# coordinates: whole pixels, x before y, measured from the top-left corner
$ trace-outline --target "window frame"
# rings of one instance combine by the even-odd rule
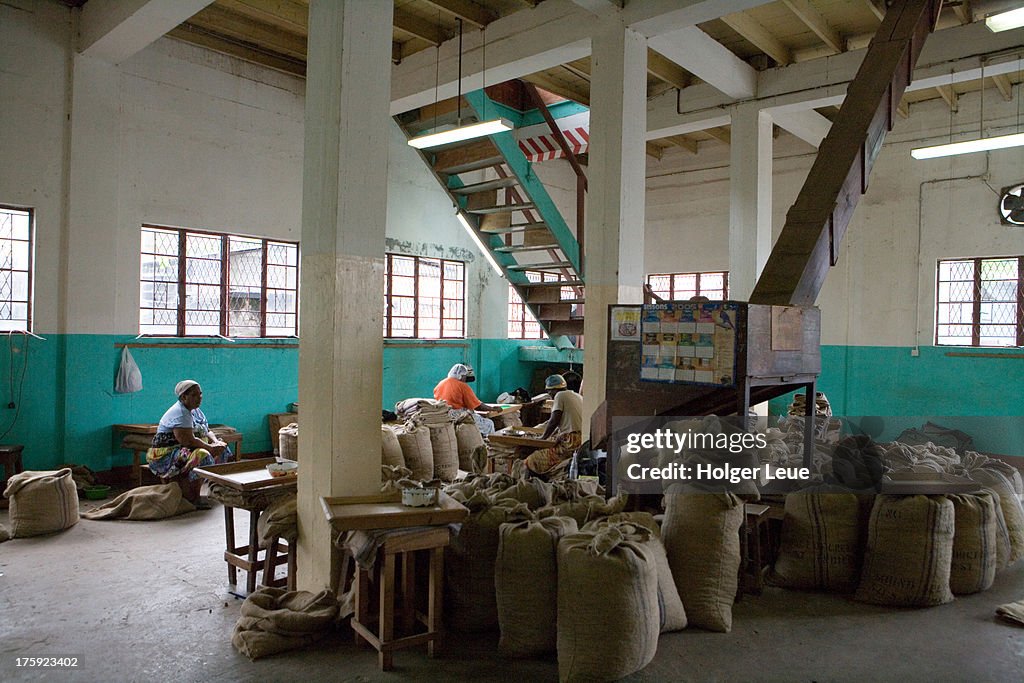
[[[35,228],[35,212],[34,208],[5,204],[0,204],[0,211],[27,213],[28,225],[28,235],[26,241],[12,237],[8,239],[13,242],[25,242],[27,246],[27,264],[25,270],[15,269],[13,261],[13,245],[12,249],[12,267],[8,269],[0,268],[12,274],[11,297],[7,302],[13,310],[15,303],[25,303],[26,307],[25,323],[23,328],[16,328],[12,326],[9,330],[3,330],[10,333],[33,331],[33,314],[35,255],[34,250],[35,242],[34,238]],[[13,276],[14,272],[26,272],[26,299],[22,301],[13,299]],[[12,317],[11,322],[16,321]]]
[[[467,262],[458,260],[393,252],[386,252],[385,258],[384,308],[383,319],[383,335],[385,339],[440,341],[467,338],[466,291]],[[437,262],[439,267],[438,316],[438,337],[420,337],[421,306],[420,281],[421,277],[420,268],[423,261]],[[396,297],[402,299],[412,299],[412,316],[399,316],[399,318],[412,320],[412,336],[394,336],[394,301]],[[413,291],[411,295],[397,295],[393,293],[393,277],[412,278]],[[411,259],[413,263],[413,275],[395,275],[393,264],[394,258]],[[445,301],[460,301],[461,316],[457,318],[445,315]],[[457,336],[445,336],[445,321],[460,320],[461,334]],[[461,279],[454,280],[445,277],[445,264],[457,264],[461,270]],[[446,292],[446,283],[459,282],[459,291],[457,296],[449,296],[450,292]]]
[[[174,284],[177,291],[175,334],[155,332],[142,332],[143,322],[139,320],[139,328],[142,336],[182,338],[220,336],[226,338],[267,339],[297,338],[299,329],[299,299],[301,258],[300,245],[298,241],[180,227],[151,224],[141,224],[140,237],[145,230],[177,233],[177,275]],[[261,251],[260,276],[260,302],[258,335],[252,337],[230,336],[231,258],[231,239],[258,242]],[[200,311],[208,309],[188,309],[187,304],[187,289],[190,284],[219,287],[220,291],[218,295],[220,319],[218,333],[188,333],[186,320],[189,310]],[[220,277],[217,284],[189,282],[187,278],[188,261],[197,257],[190,257],[187,252],[188,235],[220,238],[220,256],[217,260],[220,267]],[[294,316],[294,328],[291,334],[267,334],[267,313],[281,313],[267,311],[269,291],[295,292],[295,313],[284,312]],[[295,265],[280,264],[285,268],[295,268],[295,288],[270,287],[267,280],[269,247],[275,245],[295,246]],[[140,264],[140,290],[139,311],[148,310],[168,310],[172,309],[146,309],[143,305],[142,283],[161,281],[144,279]],[[140,242],[139,257],[159,254],[144,252]]]
[[[646,284],[651,287],[651,279],[655,277],[669,277],[669,296],[665,299],[670,301],[677,300],[675,296],[675,287],[676,279],[683,276],[696,276],[696,293],[690,296],[706,296],[701,289],[701,280],[702,276],[713,275],[721,275],[723,279],[722,284],[722,301],[729,299],[729,270],[721,271],[694,271],[667,273],[649,273],[646,277]]]
[[[934,346],[953,347],[999,349],[1019,348],[1024,346],[1024,255],[988,256],[937,259],[935,269],[935,282],[933,340]],[[1016,321],[1005,325],[1015,324],[1016,343],[1012,345],[1000,345],[982,344],[982,332],[981,308],[983,303],[982,290],[982,264],[987,261],[1017,260],[1016,302],[997,301],[992,303],[1016,303]],[[940,342],[939,325],[968,325],[968,323],[940,323],[940,306],[953,303],[971,303],[971,344]],[[971,262],[973,269],[970,302],[941,301],[939,292],[943,283],[963,282],[963,280],[941,280],[942,264]]]

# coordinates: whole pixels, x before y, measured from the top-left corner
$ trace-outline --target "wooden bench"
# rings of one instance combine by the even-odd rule
[[[148,466],[144,462],[146,453],[151,445],[151,441],[157,430],[157,424],[137,423],[139,424],[113,424],[114,436],[123,435],[120,446],[133,452],[132,467],[132,481],[134,487],[142,486],[143,470],[148,471]],[[242,434],[236,431],[222,432],[217,431],[224,425],[213,425],[211,430],[219,439],[230,445],[237,444],[232,447],[233,461],[241,460],[242,442]]]

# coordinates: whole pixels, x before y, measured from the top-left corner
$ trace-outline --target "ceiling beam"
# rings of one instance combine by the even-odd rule
[[[621,13],[621,20],[628,27],[648,37],[660,35],[719,18],[723,15],[742,11],[767,4],[773,0],[628,0]],[[547,0],[546,4],[556,0]]]
[[[699,151],[699,143],[695,140],[689,137],[682,135],[676,135],[663,138],[674,145],[686,150],[692,154],[697,155]]]
[[[992,81],[996,86],[1005,101],[1010,102],[1013,98],[1012,89],[1013,85],[1009,77],[1004,74],[997,74],[992,77]]]
[[[414,37],[422,39],[436,47],[451,37],[439,26],[396,7],[394,11],[393,24],[395,28]]]
[[[690,85],[691,79],[689,75],[682,67],[653,50],[648,49],[647,54],[647,72],[655,77],[676,88],[683,89]]]
[[[573,86],[567,83],[556,80],[543,73],[537,73],[521,77],[522,79],[554,94],[576,102],[585,106],[589,106],[590,101],[589,92],[585,92],[581,89]]]
[[[749,65],[697,27],[693,26],[651,38],[648,42],[649,47],[704,81],[729,97],[736,99],[753,97],[756,92],[757,72]]]
[[[877,0],[863,0],[864,3],[875,17],[880,21],[884,18],[886,9],[884,3]]]
[[[305,59],[307,47],[306,36],[278,30],[259,21],[232,12],[214,4],[190,19],[188,23],[220,35],[227,36],[246,43],[252,43],[276,52],[298,59]]]
[[[935,87],[935,89],[939,95],[947,104],[951,111],[958,111],[958,95],[951,85],[940,85]]]
[[[897,107],[897,113],[900,117],[904,119],[908,119],[910,115],[909,106],[905,98],[902,98],[900,102]]]
[[[952,9],[959,20],[962,24],[968,24],[972,22],[973,18],[970,0],[962,0],[957,4],[952,5]]]
[[[731,133],[729,128],[723,127],[711,127],[702,131],[714,139],[727,145],[731,145]]]
[[[573,0],[573,2],[585,10],[594,14],[601,15],[605,15],[617,10],[621,10],[622,6],[622,0]]]
[[[84,55],[101,59],[115,64],[124,61],[173,29],[210,4],[214,0],[94,0],[82,6],[78,34],[78,51]]]
[[[283,30],[304,35],[308,32],[308,2],[301,2],[297,0],[217,0],[217,4],[221,7],[274,26]]]
[[[498,18],[496,14],[470,0],[423,0],[427,3],[446,13],[482,29]]]
[[[663,148],[656,144],[649,141],[645,143],[645,152],[647,156],[650,156],[658,160],[662,159],[663,153]]]
[[[758,49],[765,53],[782,67],[793,62],[791,50],[753,18],[745,13],[741,12],[721,17],[722,21]]]
[[[563,64],[561,67],[576,76],[589,83],[591,79],[590,71],[582,66],[574,64]]]
[[[780,110],[769,110],[776,127],[783,129],[814,147],[818,148],[832,126],[828,118],[811,109],[790,110],[784,109]]]
[[[784,5],[790,9],[797,17],[835,53],[843,52],[844,46],[842,37],[810,3],[809,0],[782,0]]]
[[[166,33],[169,37],[267,67],[279,71],[301,77],[305,77],[306,71],[304,60],[300,60],[267,51],[226,36],[221,36],[196,26],[186,23]]]

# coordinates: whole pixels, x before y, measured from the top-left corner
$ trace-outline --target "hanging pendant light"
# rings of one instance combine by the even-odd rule
[[[462,45],[463,31],[463,21],[459,19],[458,65],[457,102],[457,122],[455,127],[414,137],[408,140],[409,145],[418,149],[426,149],[512,130],[514,126],[510,120],[501,117],[463,126],[461,120]]]

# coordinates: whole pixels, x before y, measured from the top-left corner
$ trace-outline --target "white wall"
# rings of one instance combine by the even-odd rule
[[[898,119],[871,174],[869,190],[861,200],[844,239],[838,265],[830,271],[817,303],[823,310],[822,344],[905,346],[933,343],[935,270],[937,258],[1024,254],[1024,229],[1001,225],[997,215],[997,189],[1024,181],[1024,150],[1018,149],[925,161],[912,160],[909,149],[926,144],[939,144],[949,140],[950,114],[942,99],[913,104],[909,120]],[[707,142],[696,157],[682,150],[666,153],[662,161],[648,163],[645,263],[647,273],[728,269],[729,175],[728,147],[718,142]],[[776,139],[773,181],[773,232],[776,238],[814,160],[814,150],[784,133]],[[986,136],[1016,131],[1017,100],[1005,103],[992,86],[985,96]],[[980,117],[978,93],[963,95],[954,122],[954,140],[976,138]],[[921,252],[918,256],[919,216]]]

